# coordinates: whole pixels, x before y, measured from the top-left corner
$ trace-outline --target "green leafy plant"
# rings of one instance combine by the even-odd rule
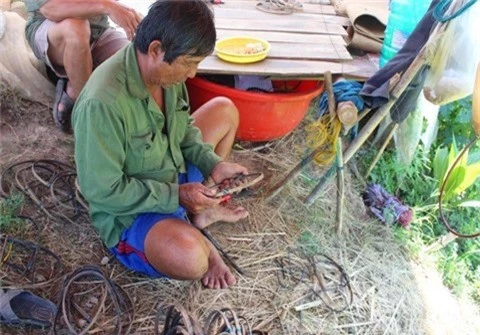
[[[445,185],[443,191],[443,200],[447,202],[456,196],[461,194],[467,189],[474,184],[476,180],[480,178],[480,162],[473,163],[469,163],[468,154],[468,149],[462,157],[459,157],[459,151],[454,137],[449,151],[444,147],[437,148],[432,164],[434,178],[436,179],[438,189],[439,191],[445,182]],[[453,204],[454,206],[471,207],[480,207],[480,200],[476,200],[458,201]],[[453,164],[458,159],[459,159],[457,164],[452,168]],[[447,179],[447,173],[452,169]]]
[[[20,193],[16,193],[9,197],[5,198],[0,198],[0,233],[4,233],[9,234],[20,231],[22,230],[25,224],[25,220],[19,220],[16,216],[16,214],[19,210],[24,202],[24,196]]]

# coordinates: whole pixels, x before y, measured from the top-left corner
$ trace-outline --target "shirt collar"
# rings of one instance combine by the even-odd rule
[[[125,63],[127,86],[129,93],[141,99],[147,98],[149,94],[140,74],[139,66],[136,54],[136,49],[133,43],[129,44],[126,49]]]

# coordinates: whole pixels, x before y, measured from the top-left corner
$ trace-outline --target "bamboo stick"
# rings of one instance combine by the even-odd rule
[[[458,237],[454,234],[450,232],[446,233],[448,234],[442,236],[434,242],[425,248],[423,252],[428,253],[434,252],[440,250],[453,241]]]
[[[366,141],[384,118],[389,114],[391,108],[404,91],[421,68],[428,60],[432,55],[439,39],[448,25],[448,22],[444,23],[438,23],[433,30],[428,40],[407,69],[399,79],[396,86],[397,74],[390,80],[391,95],[392,99],[376,111],[376,112],[361,130],[357,137],[352,141],[343,154],[344,164],[347,164],[348,162]],[[305,204],[310,205],[315,199],[317,193],[323,188],[332,174],[333,164],[325,173],[312,192],[306,197]],[[452,13],[461,3],[461,1],[453,1],[446,13]]]
[[[336,115],[336,102],[335,97],[333,91],[333,87],[331,74],[328,70],[325,74],[325,88],[328,100],[329,113],[332,123]],[[328,172],[327,170],[327,177],[324,179],[325,175],[321,177],[319,182],[309,195],[303,202],[308,206],[312,204],[318,193],[322,189],[324,184],[327,182],[330,177],[336,171],[333,165]]]
[[[336,100],[333,91],[333,86],[332,75],[330,71],[326,71],[324,74],[325,91],[327,95],[328,109],[330,117],[330,121],[333,121],[337,117],[336,112]]]
[[[317,196],[317,195],[323,188],[327,183],[329,181],[330,177],[332,177],[336,170],[336,166],[332,165],[320,178],[319,182],[317,184],[308,196],[305,198],[304,203],[308,206],[309,206],[313,203]]]
[[[377,111],[365,125],[361,130],[357,137],[352,141],[344,153],[344,162],[347,163],[370,136],[380,123],[389,113],[391,108],[394,104],[399,96],[401,95],[420,69],[426,63],[426,51],[428,43],[427,43],[417,56],[395,87],[392,92],[392,99],[377,110]]]
[[[344,176],[344,171],[342,147],[342,140],[340,136],[337,141],[337,196],[336,219],[336,231],[339,236],[342,232],[343,226],[343,218],[344,196],[344,183],[345,185]]]
[[[285,178],[281,180],[272,187],[266,194],[265,199],[268,201],[275,197],[283,188],[288,182],[298,176],[301,171],[303,167],[310,163],[319,152],[324,149],[322,145],[313,150],[309,155],[304,158],[289,172]]]
[[[286,177],[278,182],[269,190],[265,196],[265,199],[268,201],[275,197],[286,185],[290,181],[299,175],[303,167],[310,163],[319,152],[323,150],[323,146],[319,146],[311,152],[308,156],[304,158],[288,173]],[[324,73],[325,89],[327,95],[328,103],[328,107],[331,120],[336,117],[335,108],[335,98],[333,92],[332,74],[329,70]]]
[[[344,102],[339,102],[337,108],[337,114],[338,118],[342,124],[346,127],[350,128],[357,123],[358,119],[358,110],[353,102],[349,101],[342,101]]]
[[[367,179],[373,169],[377,163],[383,153],[390,142],[393,136],[397,129],[398,129],[399,125],[398,123],[393,123],[383,143],[375,157],[371,163],[365,174],[364,178]]]
[[[344,164],[348,163],[348,162],[366,141],[380,123],[388,114],[391,108],[398,98],[403,92],[420,69],[422,65],[426,62],[428,42],[419,53],[393,90],[392,93],[393,98],[387,103],[378,109],[377,111],[365,125],[361,130],[357,137],[352,141],[343,154]],[[333,164],[322,177],[319,182],[305,200],[306,205],[311,205],[315,199],[318,192],[321,190],[333,173],[335,167]]]

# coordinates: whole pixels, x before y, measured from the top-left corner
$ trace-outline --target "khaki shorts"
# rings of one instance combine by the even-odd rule
[[[94,69],[103,62],[124,46],[130,43],[125,34],[112,28],[109,28],[103,32],[103,34],[95,41],[91,45],[93,67]],[[63,78],[67,77],[64,67],[53,65],[48,56],[48,49],[49,45],[48,38],[48,33],[49,29],[55,22],[46,19],[38,28],[35,34],[33,51],[36,57],[42,61],[53,70],[58,77]]]

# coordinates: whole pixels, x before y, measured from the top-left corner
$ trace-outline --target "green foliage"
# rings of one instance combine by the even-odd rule
[[[466,98],[441,107],[439,115],[439,129],[436,141],[437,145],[445,145],[449,146],[455,138],[458,146],[462,147],[470,141],[474,136],[474,131],[472,125],[472,99],[471,96]],[[477,145],[477,149],[480,149],[480,146]]]
[[[16,217],[16,213],[18,212],[22,205],[24,201],[24,197],[21,193],[17,193],[7,198],[0,198],[0,233],[11,234],[15,232],[21,231],[25,225],[25,220],[19,219]]]
[[[412,163],[408,166],[402,166],[397,163],[394,151],[386,151],[380,158],[377,164],[369,176],[369,181],[375,183],[382,185],[387,191],[397,196],[405,203],[411,206],[426,204],[435,188],[434,180],[430,175],[430,162],[427,155],[424,154],[420,147]],[[376,150],[372,150],[363,154],[362,162],[367,166],[372,160]]]
[[[419,146],[411,166],[401,167],[397,164],[394,150],[385,152],[382,156],[369,177],[369,182],[379,183],[389,192],[400,198],[403,203],[412,206],[415,213],[414,220],[408,231],[397,225],[394,232],[398,241],[404,245],[414,257],[424,248],[448,232],[439,219],[437,204],[439,189],[446,176],[448,169],[453,163],[459,152],[475,136],[471,121],[471,97],[440,108],[438,138],[429,153],[425,152]],[[445,187],[444,208],[447,212],[449,222],[461,223],[463,233],[473,233],[479,230],[480,174],[480,140],[470,148],[468,155],[464,156],[453,171]],[[480,239],[456,239],[438,252],[438,267],[442,274],[446,285],[456,292],[468,294],[480,303]],[[376,150],[361,154],[364,169],[372,161]]]
[[[434,159],[432,163],[434,177],[437,182],[439,191],[445,182],[445,185],[443,191],[443,200],[447,201],[455,196],[460,194],[475,183],[480,177],[480,162],[474,163],[469,163],[469,154],[468,150],[463,153],[458,150],[455,139],[454,137],[448,154],[446,148],[440,147],[437,148]],[[475,202],[471,202],[468,204],[458,204],[464,206],[469,205],[475,207]],[[448,181],[446,179],[448,173]],[[457,160],[459,161],[455,164]]]

